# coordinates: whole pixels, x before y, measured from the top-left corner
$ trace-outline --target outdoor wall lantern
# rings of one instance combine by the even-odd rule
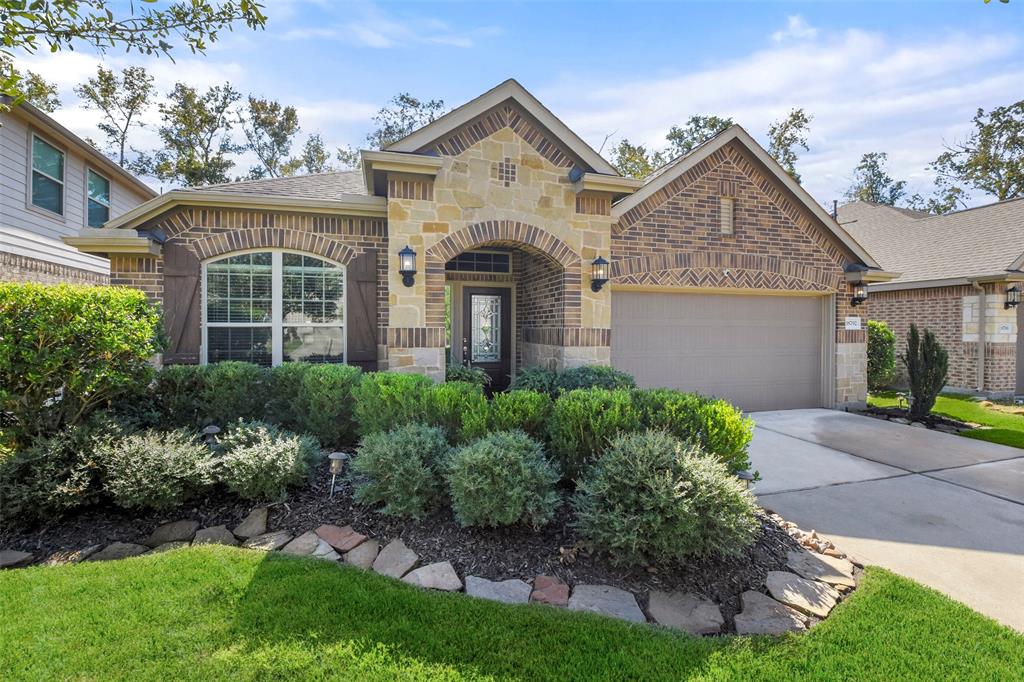
[[[414,277],[416,273],[416,252],[407,245],[399,253],[400,264],[399,271],[403,278],[403,284],[407,287],[412,287],[414,284]]]
[[[592,263],[591,289],[595,292],[599,292],[602,288],[609,278],[608,273],[609,262],[599,255]]]
[[[1014,285],[1006,289],[1006,298],[1004,304],[1004,309],[1008,309],[1015,308],[1020,302],[1020,289],[1015,285]]]
[[[850,302],[852,306],[857,306],[868,300],[868,290],[866,284],[861,283],[855,285],[853,295]]]

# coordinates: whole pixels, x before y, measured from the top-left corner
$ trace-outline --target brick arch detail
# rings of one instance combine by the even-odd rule
[[[311,232],[282,228],[257,228],[253,229],[242,229],[215,234],[197,241],[191,244],[199,260],[206,260],[237,251],[270,248],[287,249],[319,256],[343,265],[348,264],[356,254],[352,248],[342,243]]]
[[[427,290],[426,315],[428,327],[444,326],[444,302],[445,264],[458,254],[471,249],[486,246],[503,246],[517,248],[555,263],[562,269],[563,305],[563,326],[568,327],[580,327],[582,323],[582,277],[580,256],[570,246],[547,231],[529,224],[510,220],[492,220],[474,224],[451,234],[427,249],[425,255],[425,282]]]
[[[786,290],[807,290],[829,292],[841,291],[841,276],[836,273],[771,256],[714,251],[692,252],[680,252],[631,258],[614,261],[611,266],[611,279],[616,283],[673,286],[719,286],[740,288]],[[731,271],[732,277],[723,275],[724,268]]]

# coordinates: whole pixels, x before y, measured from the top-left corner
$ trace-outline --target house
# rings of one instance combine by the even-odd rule
[[[112,283],[139,287],[163,304],[171,341],[164,362],[209,362],[234,358],[269,364],[292,360],[347,362],[370,368],[417,372],[442,380],[448,361],[484,367],[500,388],[522,367],[610,364],[633,374],[641,385],[678,387],[726,397],[747,410],[863,404],[866,392],[866,331],[854,323],[864,313],[850,302],[859,284],[891,277],[741,128],[735,125],[643,181],[624,177],[514,80],[509,80],[380,151],[363,151],[359,171],[241,182],[166,193],[69,242],[94,253],[119,252],[110,265]]]
[[[902,273],[895,280],[870,286],[871,318],[887,322],[902,343],[911,322],[932,330],[950,355],[948,387],[995,396],[1024,394],[1024,368],[1019,341],[1022,311],[1015,301],[1024,282],[1024,199],[1014,199],[939,216],[864,202],[854,202],[838,208],[838,222],[876,257],[885,269]]]
[[[61,237],[77,235],[83,227],[97,227],[157,195],[154,191],[41,110],[27,103],[23,103],[0,115],[0,269],[0,281],[20,281],[106,284],[109,280],[109,264],[106,258],[86,254],[64,243]],[[3,102],[9,105],[11,99],[4,97]]]

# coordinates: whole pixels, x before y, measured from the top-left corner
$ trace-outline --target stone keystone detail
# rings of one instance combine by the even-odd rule
[[[630,593],[618,588],[602,585],[577,585],[573,590],[567,606],[571,610],[592,612],[637,623],[646,622],[646,618],[638,605],[634,596]]]
[[[770,595],[776,600],[801,612],[823,618],[827,616],[837,602],[839,595],[837,591],[823,583],[804,579],[792,573],[779,571],[769,571],[766,582]]]
[[[805,622],[802,616],[795,611],[783,605],[771,598],[761,593],[753,591],[747,591],[741,594],[741,601],[742,611],[733,618],[738,635],[779,635],[784,633],[801,631],[806,629]]]
[[[694,595],[675,592],[652,591],[649,597],[648,612],[654,621],[664,626],[680,629],[695,635],[707,635],[719,633],[725,621],[718,606],[713,602]]]
[[[462,583],[450,562],[445,561],[427,565],[410,572],[402,578],[404,582],[426,588],[454,592],[462,589]]]
[[[400,538],[389,543],[379,554],[372,564],[372,568],[375,572],[395,578],[400,578],[408,572],[418,561],[418,555],[406,546]]]

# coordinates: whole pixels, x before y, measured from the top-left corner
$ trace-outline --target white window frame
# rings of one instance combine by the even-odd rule
[[[347,267],[343,264],[316,254],[296,250],[273,248],[256,248],[229,253],[201,262],[201,343],[200,360],[203,365],[208,365],[208,343],[207,298],[208,288],[207,283],[208,265],[236,256],[253,253],[271,253],[272,281],[271,297],[272,295],[271,323],[232,322],[221,322],[213,323],[215,327],[262,328],[269,326],[272,332],[272,366],[283,365],[283,327],[316,327],[335,328],[340,326],[336,323],[317,323],[285,324],[283,320],[283,254],[288,253],[313,257],[338,267],[342,272],[343,310],[343,321],[341,325],[343,340],[343,364],[348,364],[349,356],[348,352],[349,322],[347,305],[348,293]]]
[[[96,201],[98,204],[103,205],[107,208],[107,219],[104,223],[110,220],[112,209],[111,205],[112,203],[114,184],[110,177],[101,173],[94,168],[87,165],[85,166],[84,187],[84,218],[83,223],[85,227],[91,227],[89,224],[89,207],[90,201]],[[108,182],[108,201],[105,205],[101,202],[91,197],[89,191],[89,178],[90,172]]]
[[[67,210],[67,186],[66,182],[68,159],[68,155],[66,149],[32,130],[29,136],[27,166],[28,176],[26,201],[27,205],[31,210],[38,211],[48,216],[65,218]],[[33,203],[33,184],[34,176],[37,172],[41,175],[60,184],[61,192],[61,211],[57,212],[45,207]],[[54,149],[62,155],[62,178],[55,178],[42,171],[37,171],[34,167],[34,146],[36,138]]]

